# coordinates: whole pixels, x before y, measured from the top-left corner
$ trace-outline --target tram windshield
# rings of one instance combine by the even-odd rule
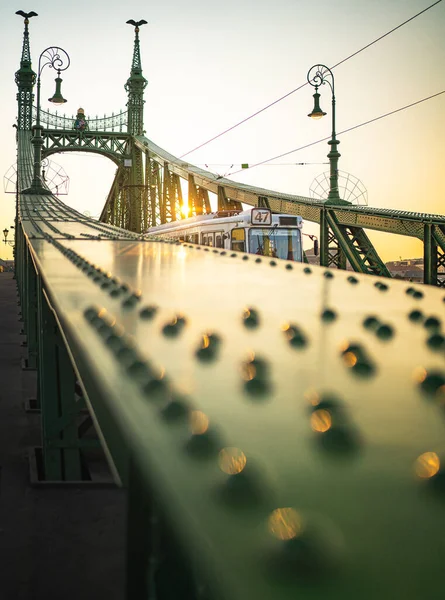
[[[301,235],[299,229],[273,228],[253,228],[249,229],[249,253],[256,254],[276,258],[295,261],[302,261],[301,242]]]

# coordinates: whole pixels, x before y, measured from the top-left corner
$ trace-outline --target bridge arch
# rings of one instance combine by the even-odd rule
[[[44,140],[43,155],[46,157],[56,153],[71,152],[88,152],[102,155],[110,159],[118,166],[122,165],[125,159],[131,157],[131,141],[130,137],[127,133],[117,132],[86,132],[80,133],[75,131],[47,129],[42,131],[42,136]]]

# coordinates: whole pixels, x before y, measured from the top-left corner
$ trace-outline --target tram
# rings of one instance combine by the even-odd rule
[[[149,228],[146,233],[147,238],[167,239],[174,240],[229,250],[242,252],[299,262],[303,262],[302,237],[302,217],[286,214],[272,214],[271,209],[256,207],[245,211],[233,210],[221,211],[189,218]]]

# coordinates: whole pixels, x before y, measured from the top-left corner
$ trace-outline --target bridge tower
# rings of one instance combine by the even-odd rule
[[[31,130],[32,120],[32,109],[34,96],[33,91],[33,87],[36,80],[36,73],[32,70],[28,27],[30,18],[38,15],[34,12],[28,13],[21,11],[16,12],[25,18],[24,23],[25,25],[20,68],[15,74],[15,81],[18,87],[17,99],[18,103],[18,109],[17,128],[20,130]]]
[[[128,94],[128,133],[131,137],[130,148],[130,171],[123,186],[124,195],[128,209],[128,229],[139,233],[147,227],[146,215],[142,216],[143,207],[147,206],[148,200],[148,188],[144,181],[143,152],[135,145],[134,136],[140,136],[144,134],[143,112],[144,104],[144,91],[148,83],[142,73],[139,38],[139,27],[147,22],[143,20],[136,22],[131,20],[126,23],[135,25],[134,49],[130,75],[124,87]]]

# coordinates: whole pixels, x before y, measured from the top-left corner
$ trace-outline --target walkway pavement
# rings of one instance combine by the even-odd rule
[[[19,307],[17,301],[15,280],[12,273],[0,273],[0,600],[120,600],[124,599],[125,513],[125,494],[118,489],[52,488],[31,487],[29,482],[28,449],[40,445],[40,415],[25,412],[24,403],[27,398],[35,397],[36,373],[21,370],[21,357],[26,355],[26,349],[20,345],[25,338],[20,335]]]

